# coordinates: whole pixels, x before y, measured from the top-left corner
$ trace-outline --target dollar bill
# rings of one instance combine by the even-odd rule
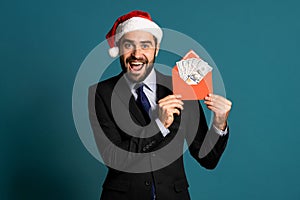
[[[191,58],[189,59],[183,60],[176,62],[176,64],[178,68],[180,78],[184,80],[187,84],[192,85],[198,84],[207,74],[208,72],[212,71],[212,67],[206,62],[200,59],[195,58]]]

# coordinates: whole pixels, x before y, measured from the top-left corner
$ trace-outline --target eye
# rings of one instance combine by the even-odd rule
[[[124,47],[127,49],[128,49],[132,48],[132,44],[128,43],[124,43]]]
[[[141,47],[143,49],[148,49],[149,48],[149,44],[142,44]]]

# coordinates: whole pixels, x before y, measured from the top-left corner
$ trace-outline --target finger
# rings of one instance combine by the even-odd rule
[[[166,100],[160,101],[157,103],[161,103],[174,102],[181,102],[179,103],[184,104],[182,100],[175,98],[171,98]]]
[[[205,97],[205,102],[203,102],[207,105],[212,105],[219,108],[224,109],[230,109],[231,107],[231,102],[223,97],[218,95],[207,95],[209,96]]]
[[[166,100],[175,99],[179,99],[183,96],[179,95],[169,95],[164,98],[159,100],[158,103],[168,101]]]
[[[208,109],[212,111],[216,114],[216,113],[220,113],[221,111],[221,110],[215,107],[211,106],[207,106]]]
[[[172,114],[168,116],[168,120],[172,120],[172,122],[174,117],[173,114]]]
[[[207,94],[209,95],[205,97],[205,100],[210,101],[214,101],[218,99],[218,96],[213,94]]]
[[[175,114],[180,115],[180,111],[179,110],[175,108],[174,110],[173,108],[173,113]]]
[[[174,118],[173,114],[170,114],[169,116],[168,114],[167,123],[172,123],[174,119]]]
[[[159,107],[163,110],[171,110],[175,108],[180,108],[178,109],[183,110],[184,109],[182,105],[177,103],[170,103],[172,104],[161,105],[160,103]]]
[[[165,105],[177,103],[177,104],[184,105],[183,101],[182,101],[178,99],[170,99],[166,101],[164,101],[159,103],[159,105],[164,106]]]
[[[211,101],[207,101],[203,102],[208,106],[206,107],[212,107],[218,109],[220,109],[221,106],[216,104],[215,102]]]
[[[177,103],[183,105],[184,105],[184,102],[179,99],[169,99],[167,100],[166,100],[158,102],[159,105],[165,105],[173,103]]]
[[[216,95],[212,98],[216,101],[221,102],[227,105],[230,105],[230,107],[232,103],[230,103],[232,102],[227,99],[221,96],[217,95]]]
[[[206,99],[204,100],[213,101],[219,101],[223,102],[223,103],[231,106],[232,104],[232,102],[222,96],[214,94],[210,94],[204,98]]]
[[[211,106],[226,112],[230,110],[231,108],[232,107],[228,105],[223,103],[224,102],[212,101],[206,101],[204,102],[207,106]]]
[[[208,94],[210,95],[207,95],[204,99],[207,101],[213,101],[214,100],[212,94]]]
[[[171,99],[175,99],[180,98],[179,96],[175,95],[169,95],[159,100],[158,102],[163,102]]]
[[[172,108],[174,109],[169,109],[167,113],[168,118],[171,114],[173,117],[173,113],[174,114],[180,115],[180,110],[176,108]]]
[[[224,117],[228,116],[228,113],[229,111],[219,109],[215,107],[211,106],[207,106],[208,109],[212,111],[215,115],[216,116],[226,116]]]

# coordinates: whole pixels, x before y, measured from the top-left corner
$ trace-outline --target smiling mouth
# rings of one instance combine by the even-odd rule
[[[142,69],[145,64],[145,63],[138,61],[131,61],[130,63],[129,61],[130,70],[133,72],[138,72]]]

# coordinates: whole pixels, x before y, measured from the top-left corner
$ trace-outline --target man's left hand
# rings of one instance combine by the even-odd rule
[[[204,102],[210,110],[214,112],[214,125],[219,129],[224,131],[227,126],[227,121],[230,110],[231,110],[232,102],[225,98],[221,96],[213,94],[209,94],[209,95],[205,97],[205,101]]]

